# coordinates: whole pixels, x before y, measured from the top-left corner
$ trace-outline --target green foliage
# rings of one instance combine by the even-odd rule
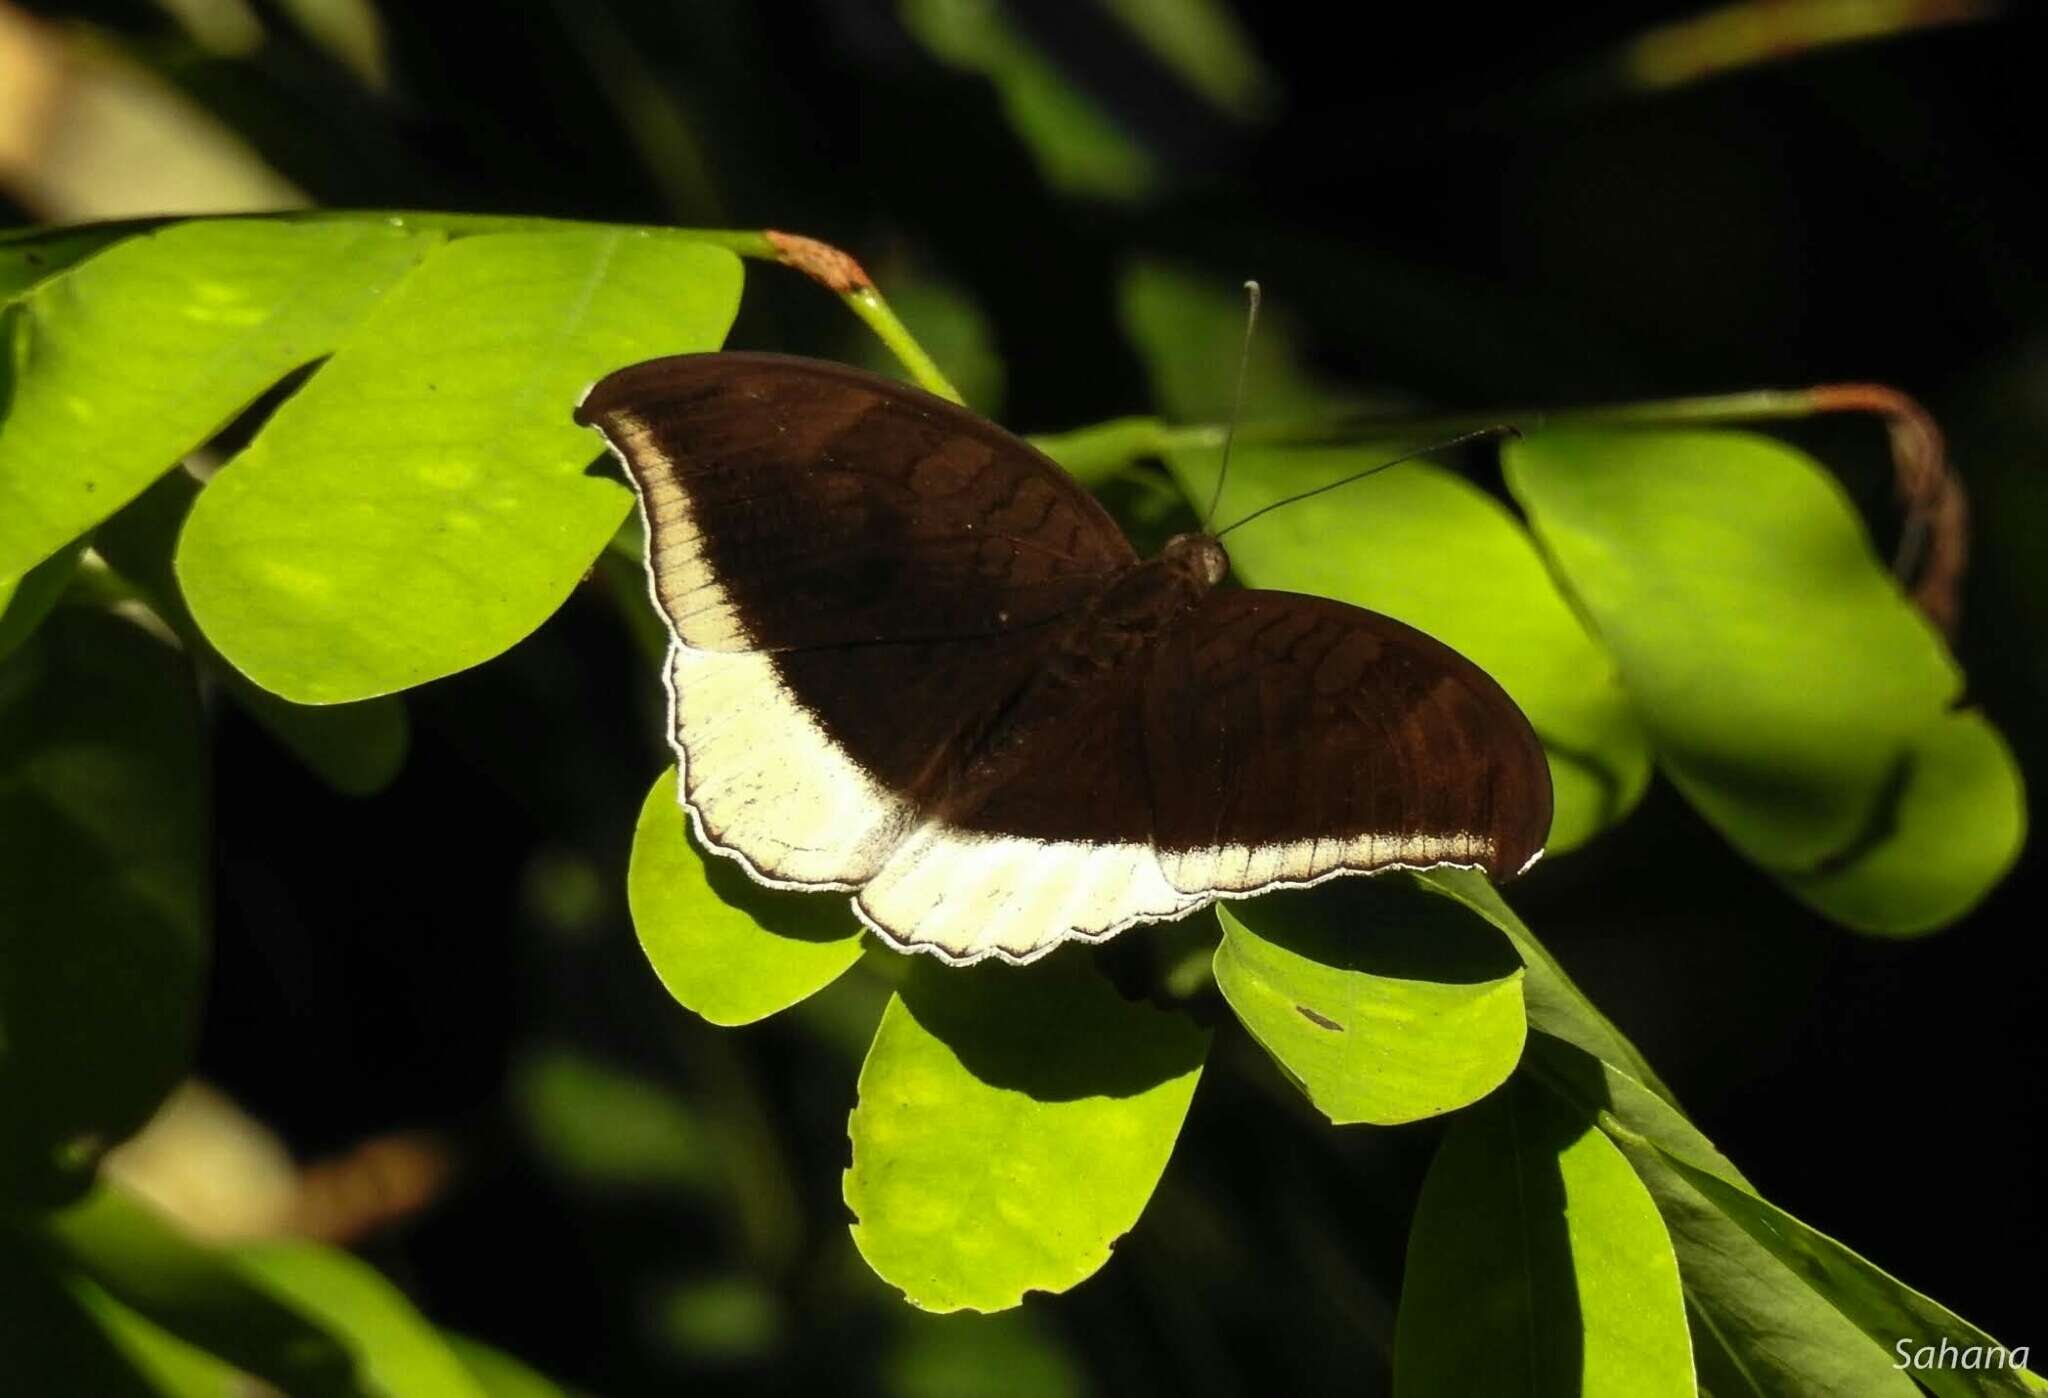
[[[1213,959],[1216,983],[1237,1017],[1287,1074],[1334,1123],[1396,1124],[1445,1113],[1478,1101],[1505,1081],[1521,1057],[1526,1028],[1520,967],[1512,948],[1486,923],[1403,882],[1383,881],[1320,893],[1275,895],[1220,912],[1225,933]]]
[[[131,622],[113,615],[67,609],[48,620],[34,638],[0,666],[0,973],[0,1195],[54,1201],[83,1190],[103,1152],[140,1125],[182,1075],[189,1054],[208,943],[200,739],[190,678],[177,653]]]
[[[548,1394],[559,1390],[506,1355],[437,1331],[367,1265],[311,1245],[207,1252],[112,1193],[48,1212],[88,1188],[97,1156],[144,1120],[184,1070],[207,937],[200,736],[192,682],[202,676],[338,790],[367,794],[395,778],[408,745],[401,691],[495,658],[537,629],[597,564],[644,621],[623,490],[568,412],[590,381],[630,360],[721,344],[736,312],[749,236],[483,218],[323,215],[0,240],[10,396],[0,428],[0,1065],[0,1358],[22,1351],[106,1392],[227,1393],[253,1375],[296,1393]],[[1356,881],[1229,906],[1212,952],[1208,919],[1119,943],[1160,947],[1141,998],[1130,966],[1072,949],[1034,967],[955,970],[870,949],[843,898],[768,891],[694,845],[670,769],[649,790],[635,828],[625,893],[643,951],[675,1001],[712,1026],[748,1025],[793,1007],[833,1045],[867,1046],[842,1193],[871,1269],[923,1311],[998,1311],[1089,1278],[1139,1220],[1169,1163],[1218,1021],[1258,1042],[1286,1081],[1334,1123],[1397,1124],[1454,1112],[1414,1222],[1396,1349],[1403,1393],[1912,1393],[1882,1341],[1898,1334],[1985,1344],[1982,1332],[1761,1199],[1490,883],[1457,870]],[[2019,778],[2000,735],[1968,709],[1948,651],[1884,573],[1841,489],[1801,452],[1739,433],[1549,432],[1508,450],[1508,481],[1529,522],[1465,476],[1418,462],[1266,518],[1228,540],[1245,581],[1336,596],[1421,625],[1493,672],[1529,713],[1550,754],[1559,799],[1550,853],[1565,857],[1629,814],[1656,764],[1725,837],[1804,902],[1850,927],[1904,935],[1954,921],[2004,875],[2024,835]],[[524,1059],[511,1088],[521,1127],[564,1182],[733,1203],[762,1257],[788,1260],[785,1190],[741,1112],[680,1100],[604,1059],[546,1048]],[[1332,428],[1351,396],[1315,379],[1281,313],[1256,345],[1222,522],[1395,453]],[[1125,284],[1124,315],[1163,409],[1186,421],[1227,410],[1238,299],[1154,267]],[[1214,485],[1220,433],[1137,418],[1049,442],[1145,536],[1184,526]],[[907,1328],[883,1367],[890,1392],[967,1392],[997,1355],[1038,1392],[1082,1386],[1024,1315]],[[781,1334],[781,1299],[756,1274],[665,1278],[651,1323],[677,1352],[735,1362]],[[922,41],[993,77],[1020,112],[1046,96],[1038,57],[997,19],[921,4],[910,15]],[[941,290],[905,309],[977,400],[999,397],[1003,371],[972,305]],[[215,474],[174,469],[295,368],[324,359]],[[1059,177],[1132,183],[1111,142]],[[1948,1376],[1937,1393],[2020,1393],[2019,1380]],[[1338,445],[1283,440],[1286,415],[1307,417]]]
[[[1619,1151],[1583,1116],[1529,1084],[1518,1084],[1462,1116],[1446,1137],[1423,1189],[1411,1232],[1394,1361],[1397,1395],[1484,1393],[1648,1398],[1694,1393],[1691,1352],[1675,1254],[1650,1195]]]
[[[734,861],[698,851],[677,795],[676,771],[670,767],[655,783],[641,809],[628,876],[628,893],[636,929],[653,969],[680,1003],[715,1024],[731,1026],[756,1022],[812,995],[846,971],[862,954],[862,931],[845,899],[776,891],[753,883]]]
[[[586,475],[593,439],[568,412],[604,371],[661,353],[717,347],[737,308],[741,271],[731,253],[680,237],[623,228],[481,236],[449,243],[379,303],[309,384],[282,406],[248,449],[221,471],[195,506],[179,545],[177,571],[199,625],[235,667],[269,690],[302,703],[333,703],[392,692],[480,663],[524,638],[560,605],[625,517],[630,497],[619,483]]]
[[[1164,1169],[1201,1072],[1208,1036],[1181,1016],[1125,1002],[1072,956],[1021,969],[990,966],[957,973],[920,959],[887,1009],[860,1075],[860,1100],[849,1125],[855,1154],[844,1181],[857,1244],[875,1271],[924,1309],[993,1311],[1017,1305],[1028,1290],[1064,1291],[1106,1263],[1112,1244],[1133,1226]]]
[[[1940,637],[1881,567],[1843,489],[1811,459],[1779,442],[1735,432],[1549,432],[1508,447],[1508,480],[1612,655],[1669,777],[1730,842],[1831,918],[1871,931],[1920,932],[1961,916],[2013,862],[2023,830],[2018,773],[1987,726],[1953,714],[1962,679]]]
[[[11,398],[0,443],[0,581],[12,580],[113,512],[225,425],[288,371],[330,353],[365,312],[434,247],[435,239],[365,220],[316,225],[258,221],[196,222],[129,238],[34,286],[0,312]]]

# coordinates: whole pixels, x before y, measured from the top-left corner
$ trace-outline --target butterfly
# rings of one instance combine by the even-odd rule
[[[1027,963],[1068,941],[1098,942],[1138,923],[1182,917],[1215,901],[1390,869],[1465,866],[1505,879],[1533,864],[1549,831],[1552,792],[1544,753],[1525,716],[1494,680],[1447,646],[1398,621],[1329,598],[1223,586],[1229,559],[1216,537],[1184,533],[1143,561],[1104,508],[1046,455],[965,408],[892,380],[836,363],[763,353],[709,353],[649,360],[602,378],[575,411],[618,455],[640,501],[652,598],[673,637],[664,668],[681,797],[700,841],[770,887],[850,891],[860,919],[890,945],[965,965],[992,956]]]

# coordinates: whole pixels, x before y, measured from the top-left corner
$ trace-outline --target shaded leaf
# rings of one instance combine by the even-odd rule
[[[1534,1086],[1518,1081],[1462,1116],[1447,1135],[1425,1182],[1410,1236],[1396,1337],[1395,1394],[1580,1395],[1631,1398],[1694,1394],[1694,1372],[1676,1259],[1655,1205],[1620,1153],[1585,1117]]]
[[[90,1394],[97,1398],[156,1398],[156,1390],[119,1344],[115,1343],[30,1241],[0,1223],[0,1365],[9,1391],[27,1394]]]
[[[485,1398],[561,1398],[565,1391],[560,1386],[502,1350],[469,1337],[443,1330],[441,1334],[442,1341],[463,1365]]]
[[[1530,1036],[1524,1060],[1529,1076],[1604,1126],[1615,1123],[1653,1141],[1662,1149],[1744,1190],[1750,1189],[1745,1177],[1678,1109],[1614,1064],[1602,1061],[1582,1049],[1544,1032]]]
[[[398,776],[409,745],[409,726],[403,701],[390,695],[350,704],[315,706],[295,704],[255,685],[226,662],[199,630],[187,608],[172,565],[176,539],[200,490],[199,483],[186,473],[174,469],[98,529],[94,548],[132,584],[212,677],[218,678],[235,703],[325,782],[346,794],[367,795],[383,789]]]
[[[50,1215],[43,1226],[64,1257],[114,1299],[165,1332],[291,1394],[351,1395],[360,1391],[351,1354],[335,1336],[249,1279],[226,1255],[189,1240],[148,1207],[114,1190],[101,1189],[79,1204]]]
[[[0,1190],[54,1202],[83,1190],[101,1153],[141,1125],[185,1072],[194,1032],[207,950],[203,785],[197,710],[183,658],[125,619],[67,607],[51,616],[34,638],[0,668],[0,921],[0,1173]]]
[[[1078,1398],[1090,1391],[1085,1375],[1055,1339],[1047,1335],[1028,1310],[988,1316],[960,1315],[937,1319],[907,1311],[899,1322],[899,1337],[880,1361],[880,1391],[890,1398],[1009,1398],[1027,1394],[1034,1398]]]
[[[1049,184],[1071,193],[1126,200],[1145,193],[1157,173],[1148,152],[1085,94],[1069,82],[999,8],[964,0],[900,0],[898,12],[904,25],[938,60],[986,77],[994,87],[1009,120]]]
[[[1701,1350],[1701,1372],[1723,1398],[1754,1394],[1770,1398],[1804,1398],[1817,1393],[1848,1398],[1909,1398],[1920,1391],[1885,1351],[1856,1328],[1791,1269],[1770,1254],[1692,1186],[1670,1157],[1636,1134],[1609,1125],[1606,1130],[1652,1195],[1672,1238]]]
[[[843,1186],[856,1244],[875,1271],[923,1309],[994,1311],[1016,1306],[1029,1290],[1064,1292],[1101,1268],[1114,1242],[1134,1225],[1163,1172],[1198,1080],[1209,1036],[1180,1015],[1125,1002],[1077,955],[1028,966],[951,970],[920,959],[887,1009],[860,1076],[860,1099],[849,1122],[854,1157]]]
[[[109,515],[228,422],[290,370],[328,353],[350,327],[439,240],[367,222],[312,224],[220,219],[185,223],[129,238],[32,289],[0,314],[5,360],[0,369],[0,580],[11,580]]]
[[[1981,734],[1936,731],[1960,691],[1960,674],[1936,633],[1881,565],[1846,493],[1818,464],[1785,443],[1734,432],[1544,432],[1507,448],[1508,479],[1539,535],[1614,656],[1663,767],[1683,793],[1731,843],[1839,922],[1893,932],[1925,930],[1961,915],[2008,866],[2017,839],[2009,758]],[[1965,809],[1951,792],[1975,792],[1987,799]],[[1920,810],[1902,813],[1899,802],[1910,795]]]
[[[113,223],[75,228],[12,230],[0,235],[0,303],[7,302],[124,237],[134,230]]]
[[[81,550],[75,547],[61,549],[32,568],[15,582],[0,583],[0,662],[26,640],[61,597],[77,569]]]
[[[730,1026],[756,1022],[814,994],[846,971],[862,954],[861,929],[844,896],[774,890],[755,883],[734,860],[700,852],[677,794],[675,768],[668,769],[655,783],[641,809],[628,874],[628,900],[642,946],[662,983],[681,1004],[715,1024]]]
[[[717,348],[737,308],[741,271],[732,253],[672,234],[596,229],[459,238],[427,261],[373,312],[307,386],[282,405],[250,447],[217,474],[194,507],[177,551],[177,573],[196,621],[229,662],[262,687],[300,703],[337,703],[400,690],[483,662],[524,638],[560,606],[625,516],[630,495],[621,484],[584,472],[601,448],[569,415],[592,381],[611,369],[658,354]]]
[[[1959,1351],[1975,1350],[1980,1356],[1999,1346],[1989,1335],[1929,1298],[1903,1284],[1851,1250],[1753,1194],[1659,1147],[1667,1163],[1696,1191],[1755,1242],[1830,1302],[1897,1363],[1899,1340],[1910,1340],[1910,1350],[1950,1343]],[[1971,1398],[1987,1394],[2023,1395],[2029,1392],[2014,1368],[1915,1367],[1911,1375],[1940,1398]]]
[[[1456,900],[1501,930],[1520,954],[1526,973],[1522,989],[1530,1027],[1574,1045],[1603,1062],[1615,1066],[1668,1102],[1676,1100],[1635,1047],[1585,996],[1484,877],[1472,871],[1445,869],[1411,876],[1425,889]]]
[[[75,1275],[68,1279],[68,1290],[114,1346],[146,1380],[148,1391],[159,1398],[244,1398],[257,1390],[257,1381],[218,1358],[160,1328],[89,1281]]]
[[[513,1072],[509,1092],[528,1134],[546,1162],[583,1183],[608,1190],[652,1186],[710,1190],[721,1180],[713,1140],[691,1105],[648,1080],[568,1048],[550,1048],[529,1053]]]
[[[340,1250],[302,1243],[267,1243],[234,1249],[234,1258],[257,1282],[341,1335],[355,1352],[369,1388],[394,1395],[430,1394],[437,1398],[489,1398],[488,1392],[469,1372],[437,1332],[375,1268]]]
[[[1507,1079],[1521,1056],[1526,1028],[1519,960],[1493,927],[1450,903],[1390,881],[1352,880],[1323,889],[1277,894],[1219,910],[1225,933],[1213,960],[1218,987],[1249,1032],[1333,1122],[1394,1124],[1448,1112],[1481,1099]]]

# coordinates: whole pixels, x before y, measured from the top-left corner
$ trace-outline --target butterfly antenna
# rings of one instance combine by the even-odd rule
[[[1257,280],[1247,280],[1243,285],[1249,301],[1239,364],[1237,370],[1230,413],[1226,425],[1221,462],[1210,502],[1203,516],[1203,528],[1205,532],[1213,521],[1224,487],[1235,433],[1240,415],[1252,341],[1261,299],[1261,288]]]
[[[1500,424],[1476,430],[1426,446],[1331,482],[1270,503],[1237,520],[1213,535],[1218,539],[1271,511],[1325,493],[1434,452],[1451,449],[1479,440],[1497,437],[1521,437],[1520,431],[1511,424]]]

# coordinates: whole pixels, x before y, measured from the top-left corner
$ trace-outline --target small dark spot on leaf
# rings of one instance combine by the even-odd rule
[[[38,267],[45,265],[46,260],[43,255],[33,251],[29,251],[23,255],[28,265]]]
[[[1345,1032],[1345,1026],[1305,1005],[1298,1004],[1294,1007],[1305,1019],[1319,1027],[1334,1032]]]
[[[84,482],[84,489],[89,493],[97,490],[96,482],[88,480]]]

